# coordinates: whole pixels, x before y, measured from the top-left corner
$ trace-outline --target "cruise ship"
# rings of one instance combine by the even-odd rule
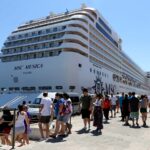
[[[67,10],[63,13],[57,14],[51,13],[46,17],[34,20],[31,20],[21,25],[8,36],[1,50],[0,59],[1,60],[0,65],[1,72],[0,77],[0,91],[3,95],[7,95],[23,93],[39,93],[43,91],[58,92],[56,91],[74,92],[81,93],[82,88],[88,88],[90,93],[94,93],[97,92],[105,94],[124,92],[134,91],[140,94],[149,94],[150,86],[149,82],[150,78],[149,79],[146,72],[145,72],[135,63],[128,56],[122,49],[122,40],[100,13],[96,9],[83,6],[83,7],[77,10],[69,11]]]

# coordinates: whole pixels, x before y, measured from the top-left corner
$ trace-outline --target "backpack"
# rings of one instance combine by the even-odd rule
[[[63,106],[63,110],[64,114],[68,114],[72,113],[72,105],[70,101],[68,101],[64,103]]]
[[[103,104],[103,108],[110,108],[110,101],[106,99],[107,100],[104,100]]]

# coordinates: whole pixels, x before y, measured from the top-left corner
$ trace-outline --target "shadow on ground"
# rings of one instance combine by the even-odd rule
[[[78,134],[86,134],[90,132],[90,130],[89,130],[82,129],[75,132]]]

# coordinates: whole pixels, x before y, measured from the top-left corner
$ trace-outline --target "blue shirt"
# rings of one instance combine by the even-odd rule
[[[122,105],[124,98],[122,95],[120,98],[119,96],[119,102],[121,108],[122,106]]]
[[[58,100],[57,101],[54,107],[55,113],[56,118],[59,112],[59,108],[61,104],[64,104],[65,100],[62,98]]]

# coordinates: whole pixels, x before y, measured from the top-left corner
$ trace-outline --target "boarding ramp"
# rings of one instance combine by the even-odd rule
[[[12,108],[17,108],[17,107],[20,103],[21,105],[23,101],[26,101],[27,105],[30,100],[32,104],[37,96],[38,97],[40,94],[41,93],[12,93],[10,94],[6,94],[0,95],[0,107],[2,107],[2,108],[6,106]]]

